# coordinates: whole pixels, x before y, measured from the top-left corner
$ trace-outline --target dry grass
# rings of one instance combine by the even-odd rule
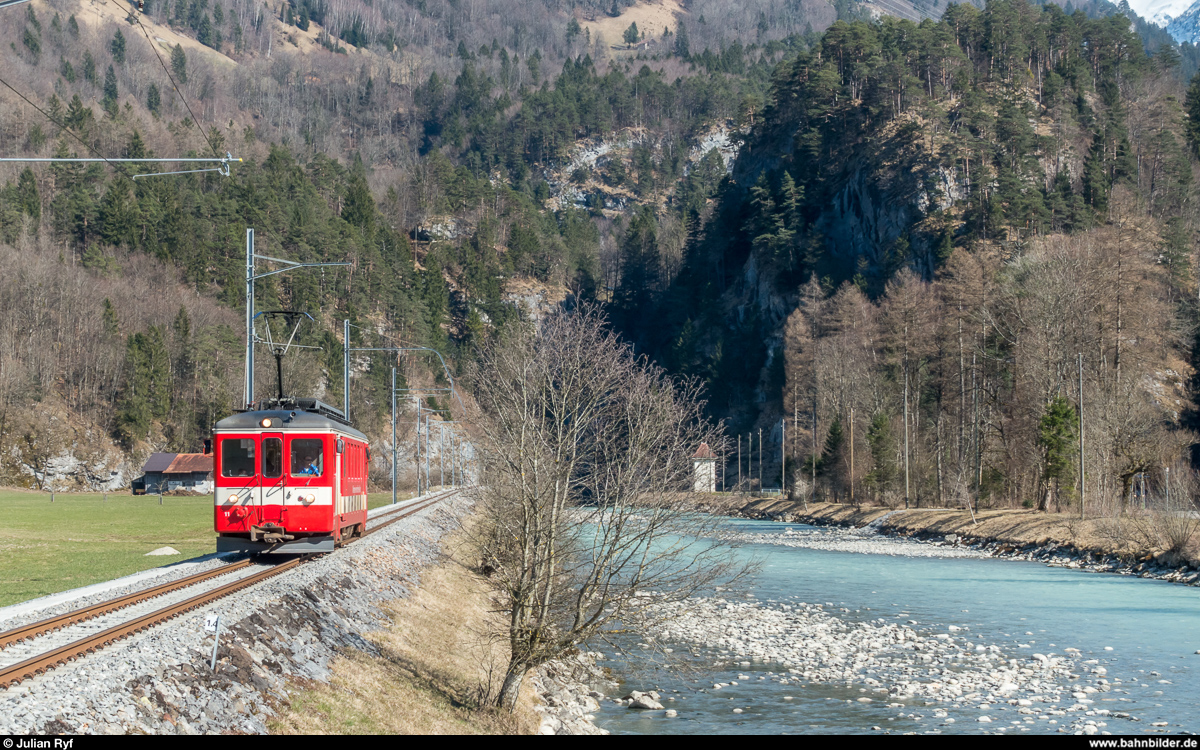
[[[623,35],[632,23],[636,23],[639,31],[645,34],[645,38],[660,38],[664,30],[670,28],[673,33],[677,25],[676,15],[688,13],[678,0],[659,0],[655,2],[640,2],[624,9],[619,17],[611,17],[599,12],[594,19],[581,20],[581,26],[589,31],[593,42],[601,37],[606,45],[623,45]]]
[[[486,706],[488,695],[498,691],[505,654],[502,644],[492,643],[485,633],[494,632],[497,621],[485,582],[462,562],[470,559],[463,546],[466,535],[461,531],[450,540],[448,558],[424,575],[422,585],[410,598],[393,602],[388,608],[394,622],[390,629],[372,634],[371,640],[381,651],[379,658],[359,651],[349,651],[332,662],[333,679],[330,684],[308,682],[297,685],[290,706],[270,728],[277,734],[527,734],[535,732],[540,721],[532,709],[535,699],[528,681],[516,714]]]
[[[129,3],[119,3],[114,0],[78,0],[74,7],[68,6],[66,13],[74,14],[80,24],[88,27],[107,40],[108,31],[114,23],[125,29],[126,36],[133,33],[141,37],[141,30],[135,27],[131,29],[124,20],[129,14]],[[140,18],[144,27],[162,51],[169,55],[175,45],[181,46],[190,59],[200,56],[215,64],[229,68],[237,63],[223,54],[183,34],[178,33],[168,26],[157,22],[149,15],[141,14]],[[53,13],[52,9],[44,3],[36,3],[37,13]]]

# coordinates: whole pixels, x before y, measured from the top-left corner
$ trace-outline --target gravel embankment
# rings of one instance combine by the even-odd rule
[[[265,733],[276,706],[288,700],[288,681],[297,678],[328,679],[330,661],[343,646],[375,652],[366,634],[388,623],[378,605],[407,595],[418,582],[422,570],[440,559],[440,541],[470,506],[470,499],[460,495],[347,547],[145,632],[0,693],[0,734],[66,733],[129,734]],[[222,630],[216,672],[209,669],[214,637],[203,628],[209,613],[222,616]],[[44,610],[0,623],[5,629],[50,615]],[[87,602],[75,601],[57,607],[67,611]],[[109,599],[120,592],[108,591],[94,599]],[[98,627],[94,621],[78,627]]]

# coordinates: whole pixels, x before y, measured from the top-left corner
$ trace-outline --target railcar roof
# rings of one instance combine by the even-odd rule
[[[273,426],[269,429],[283,431],[300,431],[331,430],[349,435],[369,443],[369,437],[353,428],[324,416],[301,410],[263,410],[238,413],[217,422],[214,429],[228,431],[260,431],[266,429],[261,426],[262,420],[269,417],[279,422]]]

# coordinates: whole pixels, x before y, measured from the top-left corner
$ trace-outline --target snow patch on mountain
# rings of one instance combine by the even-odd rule
[[[1168,32],[1178,43],[1190,42],[1194,44],[1200,44],[1200,0],[1196,0],[1191,6],[1170,21],[1165,27]]]
[[[1136,13],[1145,19],[1162,27],[1167,27],[1171,21],[1195,6],[1196,0],[1128,0],[1129,7]]]

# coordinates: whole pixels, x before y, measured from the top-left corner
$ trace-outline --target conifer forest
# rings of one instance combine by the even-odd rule
[[[719,458],[721,487],[780,487],[811,498],[896,505],[1072,509],[1081,499],[1120,509],[1140,482],[1190,474],[1200,437],[1200,48],[1105,0],[910,3],[913,18],[854,0],[698,0],[680,5],[582,0],[148,0],[144,3],[33,0],[1,9],[0,157],[234,157],[228,172],[138,176],[190,167],[128,162],[0,162],[0,481],[11,486],[97,488],[127,482],[150,451],[196,452],[214,422],[242,405],[246,228],[254,228],[257,254],[304,263],[350,263],[262,278],[256,287],[257,309],[301,309],[313,316],[285,370],[290,390],[341,405],[343,319],[356,347],[426,346],[440,351],[468,401],[480,348],[509,327],[539,320],[553,307],[594,303],[625,342],[675,377],[696,379],[731,448]],[[351,360],[351,410],[357,426],[382,445],[390,441],[390,368],[405,382],[435,384],[445,376],[427,357],[375,355]],[[259,358],[259,390],[274,388],[274,361]],[[386,488],[391,470],[382,458],[371,477]]]

